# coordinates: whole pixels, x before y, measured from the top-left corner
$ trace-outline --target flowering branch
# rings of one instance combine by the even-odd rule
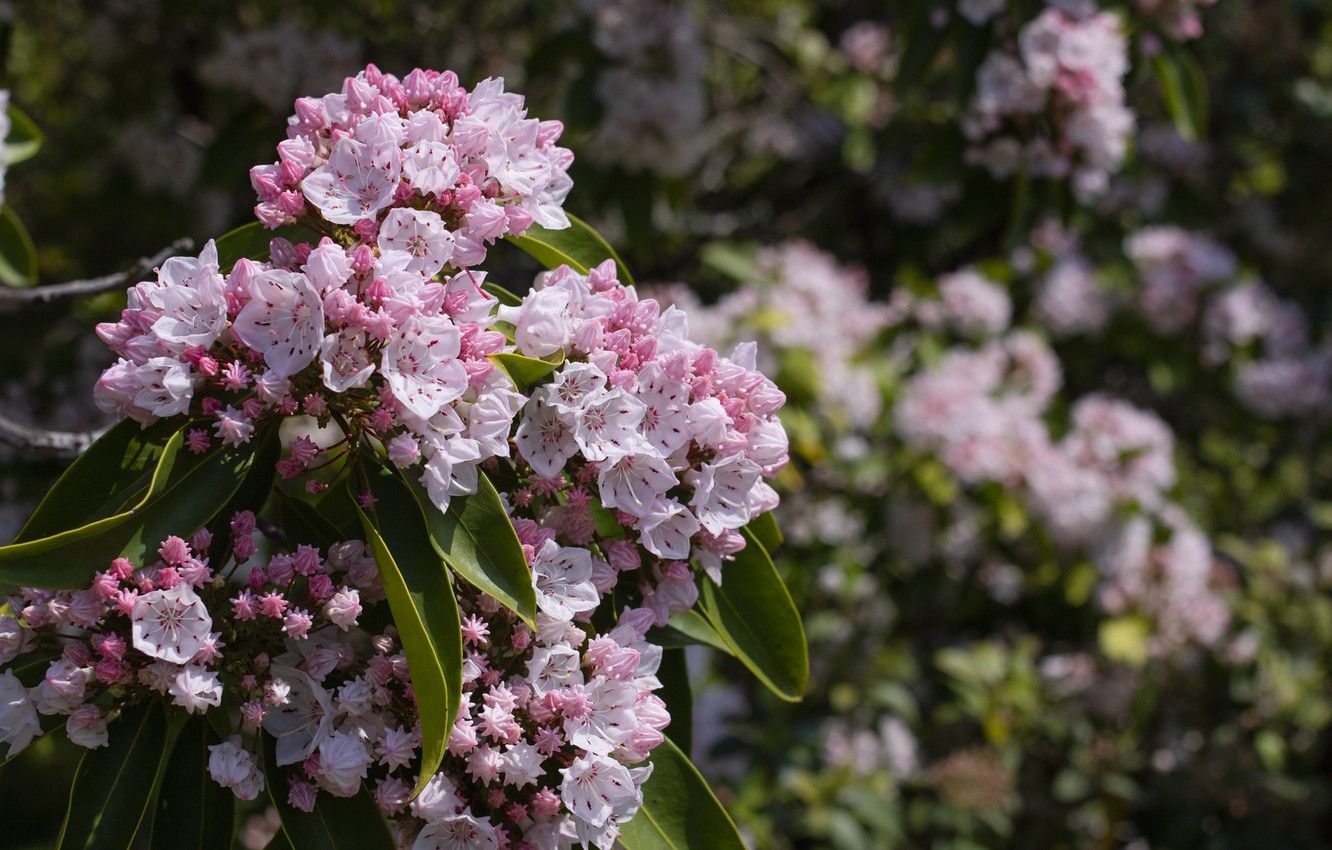
[[[0,413],[0,444],[6,445],[28,455],[47,458],[67,459],[79,456],[105,429],[85,432],[52,431],[24,425]]]
[[[141,258],[125,271],[93,278],[71,281],[63,283],[29,288],[0,288],[0,306],[19,306],[37,303],[49,303],[60,298],[73,297],[96,294],[107,291],[122,290],[170,257],[191,251],[194,245],[193,240],[188,238],[180,238],[167,247],[150,257]]]

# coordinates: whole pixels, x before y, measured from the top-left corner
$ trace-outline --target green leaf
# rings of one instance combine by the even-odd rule
[[[197,456],[182,448],[188,424],[176,431],[165,444],[146,488],[111,514],[77,528],[0,548],[0,581],[26,586],[49,588],[69,588],[83,586],[95,570],[102,569],[120,555],[141,566],[167,535],[187,535],[204,526],[224,508],[245,479],[253,461],[257,439],[237,447],[218,446]]]
[[[724,569],[724,582],[720,587],[708,578],[702,582],[700,604],[709,621],[731,648],[738,659],[778,696],[786,701],[799,701],[807,684],[809,668],[807,645],[800,616],[789,593],[761,542],[748,529],[741,529],[747,544]]]
[[[258,261],[268,260],[271,240],[283,237],[294,243],[319,241],[320,234],[302,226],[290,225],[271,230],[267,229],[260,222],[254,221],[236,228],[216,239],[216,244],[220,269],[225,273],[231,269],[239,259],[245,258]]]
[[[692,750],[692,692],[683,648],[664,649],[657,675],[663,686],[656,694],[665,702],[671,719],[666,733],[684,753]]]
[[[152,826],[151,850],[231,850],[234,826],[235,795],[212,780],[207,769],[210,745],[218,744],[221,740],[202,716],[193,716],[186,721],[166,764]]]
[[[280,498],[279,509],[285,533],[290,544],[301,544],[314,545],[326,551],[331,545],[344,541],[348,538],[313,505],[303,500],[290,496],[284,495]]]
[[[735,654],[733,650],[717,632],[706,618],[695,610],[691,609],[672,616],[665,627],[650,629],[646,640],[665,648],[675,648],[693,645],[706,645],[731,655]]]
[[[38,126],[27,114],[11,104],[6,110],[11,124],[9,134],[4,140],[3,162],[7,167],[34,157],[44,143],[44,135]]]
[[[459,613],[449,574],[440,554],[431,548],[427,527],[412,495],[396,472],[382,468],[369,471],[369,485],[377,500],[373,519],[357,507],[366,535],[378,564],[380,576],[408,663],[417,704],[427,709],[420,712],[422,755],[417,791],[433,776],[443,758],[461,699],[462,651]]]
[[[1198,141],[1205,136],[1208,113],[1208,95],[1205,75],[1195,59],[1186,51],[1171,46],[1152,58],[1152,65],[1161,87],[1165,107],[1177,132],[1184,138],[1191,141]]]
[[[424,487],[417,481],[403,477],[416,500],[428,528],[430,543],[452,570],[475,587],[493,597],[535,629],[536,603],[532,576],[515,531],[494,486],[484,472],[479,472],[477,493],[471,495],[452,498],[447,512],[440,512],[431,501]]]
[[[65,471],[46,493],[14,542],[28,541],[70,530],[118,512],[118,508],[146,487],[169,439],[179,428],[178,423],[162,421],[146,428],[130,419],[124,419],[112,427],[88,447]]]
[[[653,766],[652,774],[642,788],[643,803],[638,813],[622,827],[619,839],[625,850],[744,850],[745,846],[732,820],[697,770],[671,739],[667,738],[653,752],[650,759]]]
[[[293,807],[288,800],[289,789],[286,768],[276,766],[273,746],[265,746],[261,736],[265,773],[265,782],[272,805],[276,808],[281,822],[280,835],[285,835],[285,843],[275,839],[269,846],[273,848],[295,848],[299,850],[395,850],[396,846],[381,814],[364,788],[355,796],[348,798],[336,797],[326,793],[318,793],[313,811],[307,813]]]
[[[747,528],[759,541],[768,553],[772,553],[784,543],[784,536],[778,524],[774,513],[770,511],[751,520]]]
[[[608,258],[615,261],[620,282],[630,286],[635,282],[628,269],[615,251],[603,237],[587,224],[573,215],[569,215],[570,227],[562,230],[552,230],[533,224],[522,237],[508,237],[514,244],[550,270],[565,264],[583,275]]]
[[[11,207],[5,206],[0,211],[0,283],[13,287],[25,287],[33,285],[37,280],[37,259],[35,246],[24,225]]]
[[[541,382],[557,369],[563,361],[562,353],[556,361],[534,358],[514,353],[498,353],[489,355],[489,359],[507,375],[519,391],[526,393],[532,387]]]
[[[70,793],[69,804],[55,850],[130,850],[147,811],[153,803],[178,725],[168,722],[166,708],[162,700],[154,700],[127,710],[110,726],[107,746],[87,751],[78,766]]]

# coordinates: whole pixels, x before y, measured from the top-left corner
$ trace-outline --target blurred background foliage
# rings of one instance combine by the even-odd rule
[[[786,473],[781,565],[807,619],[816,682],[803,704],[780,704],[713,659],[695,654],[694,752],[757,849],[936,847],[1314,848],[1332,845],[1332,595],[1328,358],[1332,129],[1332,4],[1303,0],[1232,3],[1150,0],[1110,4],[1125,45],[1124,102],[1135,118],[1126,153],[1096,197],[1080,197],[1068,180],[978,167],[965,126],[986,56],[1012,50],[1043,3],[591,0],[550,3],[377,0],[171,3],[164,0],[18,3],[9,36],[5,86],[47,137],[40,156],[9,171],[5,197],[32,234],[42,284],[112,272],[185,236],[200,242],[250,219],[249,165],[271,161],[294,96],[332,91],[368,60],[400,75],[415,66],[455,69],[465,82],[501,74],[539,116],[563,119],[576,160],[569,209],[598,226],[663,297],[694,305],[697,326],[719,344],[754,337],[790,399],[787,422],[797,460]],[[903,399],[957,355],[1008,344],[1021,333],[1038,340],[1034,359],[1060,373],[1026,422],[1056,442],[1075,431],[1077,402],[1092,394],[1126,400],[1168,426],[1164,451],[1173,471],[1157,505],[1117,503],[1107,527],[1148,523],[1151,549],[1128,574],[1099,546],[1062,540],[1031,472],[978,477],[936,445],[904,435]],[[105,422],[90,404],[92,380],[110,359],[90,330],[124,301],[108,295],[0,312],[0,392],[12,417],[51,428],[88,429]],[[12,846],[41,846],[59,825],[68,757],[48,738],[22,758],[51,779],[34,788],[20,769],[0,772]],[[1195,252],[1219,268],[1172,295],[1201,302],[1164,330],[1151,302],[1152,259],[1129,245],[1133,235],[1165,225],[1183,267]],[[0,535],[10,536],[61,465],[0,450]],[[980,332],[957,328],[941,276],[970,269],[1007,297],[1010,316]],[[1262,329],[1218,331],[1206,308],[1259,279]],[[1047,295],[1059,273],[1080,275],[1074,319],[1103,309],[1104,319],[1073,330],[1052,320]],[[1056,3],[1072,17],[1090,15],[1096,2]],[[261,812],[247,846],[265,844]],[[1171,550],[1203,540],[1202,555]]]

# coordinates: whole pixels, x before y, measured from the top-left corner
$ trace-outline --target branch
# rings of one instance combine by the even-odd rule
[[[99,277],[43,286],[23,288],[0,287],[0,306],[20,306],[38,303],[49,303],[60,298],[88,295],[124,288],[136,282],[144,275],[169,258],[191,250],[194,243],[190,238],[181,238],[153,256],[142,258],[123,272]]]
[[[106,430],[104,429],[88,432],[49,431],[21,424],[0,413],[0,444],[8,445],[26,455],[49,458],[69,459],[76,457]]]

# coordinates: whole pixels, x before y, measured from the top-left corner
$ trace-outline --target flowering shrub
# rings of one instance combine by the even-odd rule
[[[752,343],[725,358],[689,339],[686,314],[637,295],[608,245],[562,211],[571,152],[554,146],[561,125],[531,119],[498,79],[464,90],[453,74],[415,70],[400,81],[370,66],[330,96],[299,99],[277,164],[252,169],[259,222],[207,244],[197,258],[173,257],[130,291],[121,318],[96,329],[120,358],[96,383],[97,405],[127,418],[87,449],[0,557],[0,576],[21,588],[5,605],[0,739],[14,756],[45,730],[41,716],[64,716],[68,739],[88,749],[71,794],[138,813],[104,827],[99,807],[67,820],[60,840],[129,847],[144,812],[160,804],[159,818],[205,818],[267,792],[292,847],[325,847],[327,819],[353,819],[356,846],[438,848],[668,847],[691,827],[669,809],[683,803],[711,818],[720,840],[740,846],[729,819],[677,747],[664,745],[670,714],[661,696],[662,634],[677,642],[676,616],[692,640],[726,648],[786,698],[799,698],[807,671],[800,620],[766,553],[776,526],[755,523],[779,502],[766,480],[788,462],[780,391],[756,369]],[[156,781],[97,780],[106,765],[174,763],[179,753],[230,793],[193,807]],[[523,298],[488,284],[477,266],[500,238],[555,261]],[[633,818],[646,805],[668,806],[642,827]],[[92,485],[111,492],[104,504],[77,495]],[[265,243],[267,256],[228,256]]]

